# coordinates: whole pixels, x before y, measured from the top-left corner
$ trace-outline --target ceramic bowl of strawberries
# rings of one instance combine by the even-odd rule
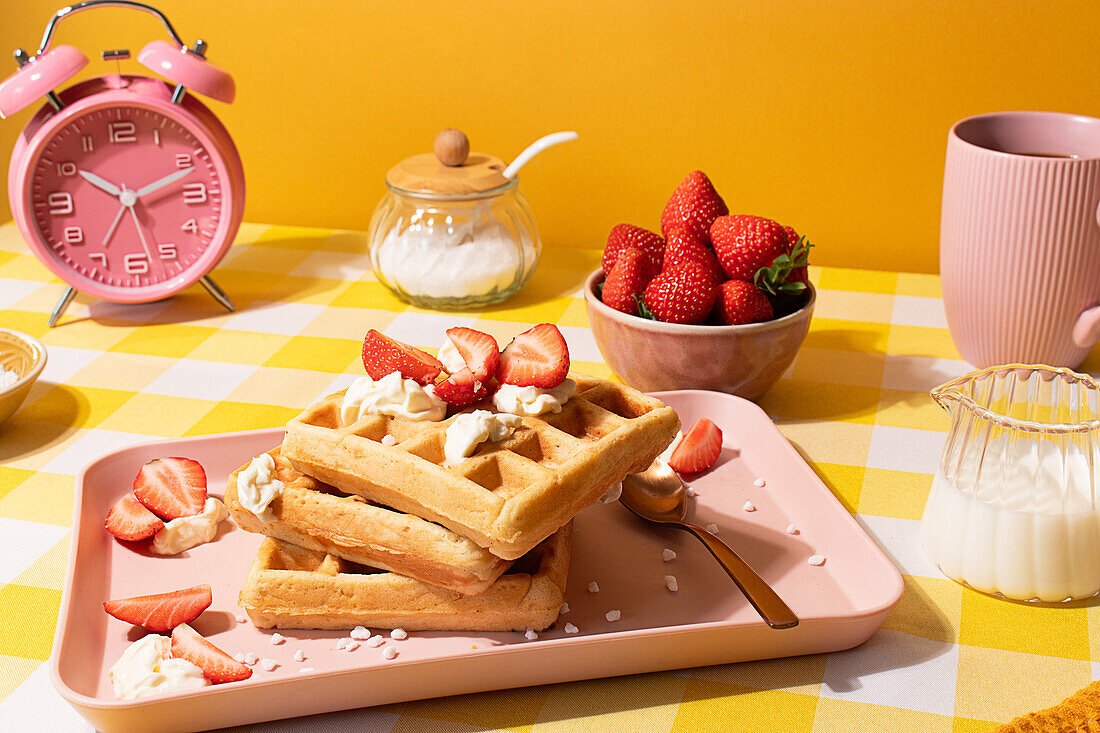
[[[705,173],[694,171],[679,184],[662,211],[660,234],[625,223],[612,228],[600,267],[588,277],[584,291],[590,325],[604,359],[622,380],[639,390],[704,389],[726,392],[753,400],[762,396],[792,363],[808,331],[816,295],[807,273],[809,242],[792,228],[761,216],[732,214]]]

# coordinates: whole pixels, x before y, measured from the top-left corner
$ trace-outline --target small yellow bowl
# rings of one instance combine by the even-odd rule
[[[16,412],[26,398],[32,386],[41,373],[47,361],[47,353],[43,344],[33,336],[15,330],[0,328],[0,380],[2,380],[6,372],[14,371],[19,377],[15,383],[6,387],[2,386],[4,382],[0,381],[0,425]]]

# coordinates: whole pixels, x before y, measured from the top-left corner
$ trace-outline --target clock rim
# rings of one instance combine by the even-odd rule
[[[103,76],[89,79],[62,92],[61,96],[66,105],[59,113],[45,104],[26,127],[13,152],[9,180],[9,202],[19,230],[32,253],[55,275],[80,292],[105,301],[120,303],[147,303],[168,298],[192,286],[216,267],[231,247],[243,217],[244,185],[243,168],[236,147],[224,126],[201,102],[188,95],[181,104],[170,103],[171,86],[159,80],[138,76],[121,77],[131,84],[126,89],[107,86],[120,77]],[[144,108],[164,116],[186,127],[210,153],[222,190],[222,216],[206,250],[189,268],[167,280],[146,286],[127,286],[107,285],[84,276],[58,258],[40,234],[33,215],[30,185],[35,162],[54,135],[74,119],[101,109],[122,106]]]

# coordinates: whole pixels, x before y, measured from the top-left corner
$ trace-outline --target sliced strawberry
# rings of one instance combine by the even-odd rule
[[[722,446],[722,433],[719,427],[708,419],[704,418],[698,421],[684,437],[673,453],[668,464],[679,473],[696,473],[704,470],[712,466],[720,455]]]
[[[112,535],[119,539],[130,541],[136,541],[153,537],[165,524],[134,497],[132,493],[124,496],[111,507],[105,521],[105,528]]]
[[[501,354],[497,377],[500,382],[517,386],[532,386],[549,389],[560,384],[568,374],[570,362],[567,343],[558,328],[552,324],[545,323],[537,325],[515,337]]]
[[[202,512],[207,498],[207,481],[205,471],[197,461],[181,457],[169,457],[153,460],[143,465],[133,483],[134,495],[143,505],[161,518],[170,520],[185,516],[192,516]]]
[[[237,661],[199,634],[187,624],[181,624],[173,630],[171,640],[172,657],[191,662],[202,669],[204,676],[214,684],[243,680],[252,676],[252,669]]]
[[[362,360],[367,374],[373,379],[377,380],[395,371],[400,372],[404,378],[410,378],[422,385],[427,385],[434,381],[443,369],[442,363],[430,354],[393,339],[371,328],[365,336],[362,351]]]
[[[189,588],[157,594],[105,601],[102,606],[108,614],[118,619],[155,632],[169,631],[181,624],[189,623],[198,617],[212,602],[211,586],[203,584]]]
[[[494,375],[499,365],[499,347],[495,339],[491,335],[466,327],[452,327],[445,332],[477,379],[484,382]]]
[[[444,381],[434,385],[436,395],[454,407],[463,407],[478,401],[488,395],[489,390],[486,384],[477,379],[469,367],[465,367]]]

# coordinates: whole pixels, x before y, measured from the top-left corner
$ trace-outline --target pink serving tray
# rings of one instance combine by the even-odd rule
[[[793,630],[772,630],[766,626],[699,542],[683,533],[647,525],[618,504],[596,506],[578,515],[567,594],[570,609],[553,628],[528,641],[521,633],[414,633],[396,644],[400,656],[387,662],[378,649],[336,650],[340,632],[286,631],[287,642],[273,646],[270,632],[237,621],[237,594],[261,538],[226,522],[216,540],[170,559],[147,555],[111,538],[102,527],[109,506],[129,489],[139,466],[156,456],[185,455],[203,463],[212,494],[221,496],[228,473],[281,441],[282,428],[153,442],[117,450],[89,464],[77,478],[71,551],[51,664],[51,676],[60,694],[99,730],[157,732],[207,729],[415,699],[583,679],[842,650],[867,640],[899,600],[903,586],[899,573],[757,405],[733,396],[701,390],[656,393],[677,411],[686,427],[705,415],[723,428],[725,447],[717,465],[691,482],[699,497],[690,500],[689,518],[702,525],[717,523],[721,534],[779,593],[802,620]],[[214,604],[192,625],[230,654],[252,652],[280,663],[271,673],[256,666],[250,680],[135,701],[115,701],[107,671],[127,645],[143,633],[103,613],[103,600],[177,589],[199,583],[211,584]],[[679,591],[667,591],[664,575],[676,575]],[[826,556],[824,566],[811,566],[806,560],[815,553]],[[620,609],[620,621],[607,622],[605,612]],[[670,563],[661,558],[666,546],[678,554]],[[576,635],[564,634],[566,621],[580,627]],[[304,664],[292,661],[296,649],[306,652]],[[593,580],[599,584],[598,594],[586,590]]]

